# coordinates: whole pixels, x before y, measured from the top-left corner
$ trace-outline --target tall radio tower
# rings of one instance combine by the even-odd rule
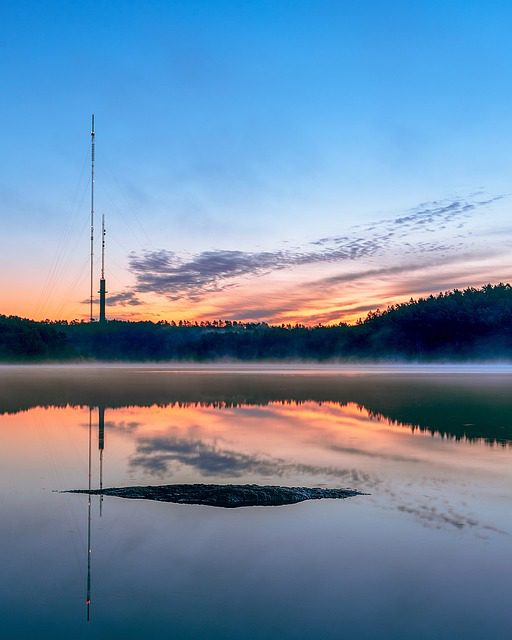
[[[90,219],[90,296],[90,321],[94,322],[93,311],[93,275],[94,267],[93,263],[94,259],[94,176],[95,154],[95,133],[94,114],[92,114],[91,139],[91,196]]]

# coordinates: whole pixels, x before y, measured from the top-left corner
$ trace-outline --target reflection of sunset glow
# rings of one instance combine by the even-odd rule
[[[234,476],[246,482],[274,482],[278,476],[285,484],[295,483],[341,485],[372,483],[388,469],[410,468],[419,475],[426,473],[430,465],[447,465],[443,473],[466,467],[474,472],[499,472],[508,462],[507,452],[473,444],[467,445],[417,433],[370,415],[366,409],[353,403],[342,406],[331,402],[321,403],[307,402],[231,407],[211,406],[201,404],[110,409],[106,410],[104,485],[148,481],[192,482],[211,477],[231,482]],[[86,476],[87,426],[88,408],[37,409],[0,417],[3,441],[4,472],[12,471],[11,461],[25,459],[28,479],[46,475],[51,486],[60,486],[59,475],[72,476],[77,486],[83,486]],[[97,422],[95,422],[93,440],[97,448]]]

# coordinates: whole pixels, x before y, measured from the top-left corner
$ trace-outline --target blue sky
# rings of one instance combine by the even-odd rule
[[[2,2],[1,7],[0,65],[4,154],[0,179],[0,218],[3,230],[0,285],[4,312],[34,316],[79,317],[88,311],[80,302],[87,296],[88,153],[90,113],[97,114],[97,212],[107,214],[109,290],[120,302],[111,313],[120,317],[255,317],[273,320],[330,321],[442,286],[465,286],[510,279],[510,221],[512,50],[510,43],[512,6],[504,2],[292,2],[190,1],[182,2]],[[310,253],[321,239],[354,241],[375,240],[372,225],[399,220],[412,212],[440,210],[457,202],[463,219],[434,219],[391,246],[350,256],[340,251],[298,264],[296,256]],[[351,279],[349,275],[387,269],[385,281]],[[333,291],[333,278],[346,283]]]

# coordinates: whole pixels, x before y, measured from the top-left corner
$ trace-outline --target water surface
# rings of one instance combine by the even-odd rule
[[[378,638],[506,638],[511,621],[508,595],[512,587],[512,371],[506,367],[359,368],[149,367],[4,367],[0,369],[1,505],[0,541],[3,552],[0,608],[3,638],[44,638]],[[90,604],[87,608],[88,496],[58,493],[64,489],[87,488],[89,439],[91,437],[92,487],[100,485],[100,457],[103,486],[182,483],[245,483],[354,488],[371,494],[341,501],[325,500],[286,506],[227,509],[92,497],[90,515]]]

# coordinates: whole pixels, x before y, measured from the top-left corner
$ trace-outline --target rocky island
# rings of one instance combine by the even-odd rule
[[[232,508],[254,506],[278,506],[297,503],[308,500],[327,499],[342,499],[364,494],[355,490],[343,488],[323,488],[272,486],[264,486],[251,484],[243,485],[197,484],[172,484],[98,489],[94,490],[71,490],[66,493],[75,493],[110,496],[135,499],[141,499],[186,504],[206,505],[227,508]]]

